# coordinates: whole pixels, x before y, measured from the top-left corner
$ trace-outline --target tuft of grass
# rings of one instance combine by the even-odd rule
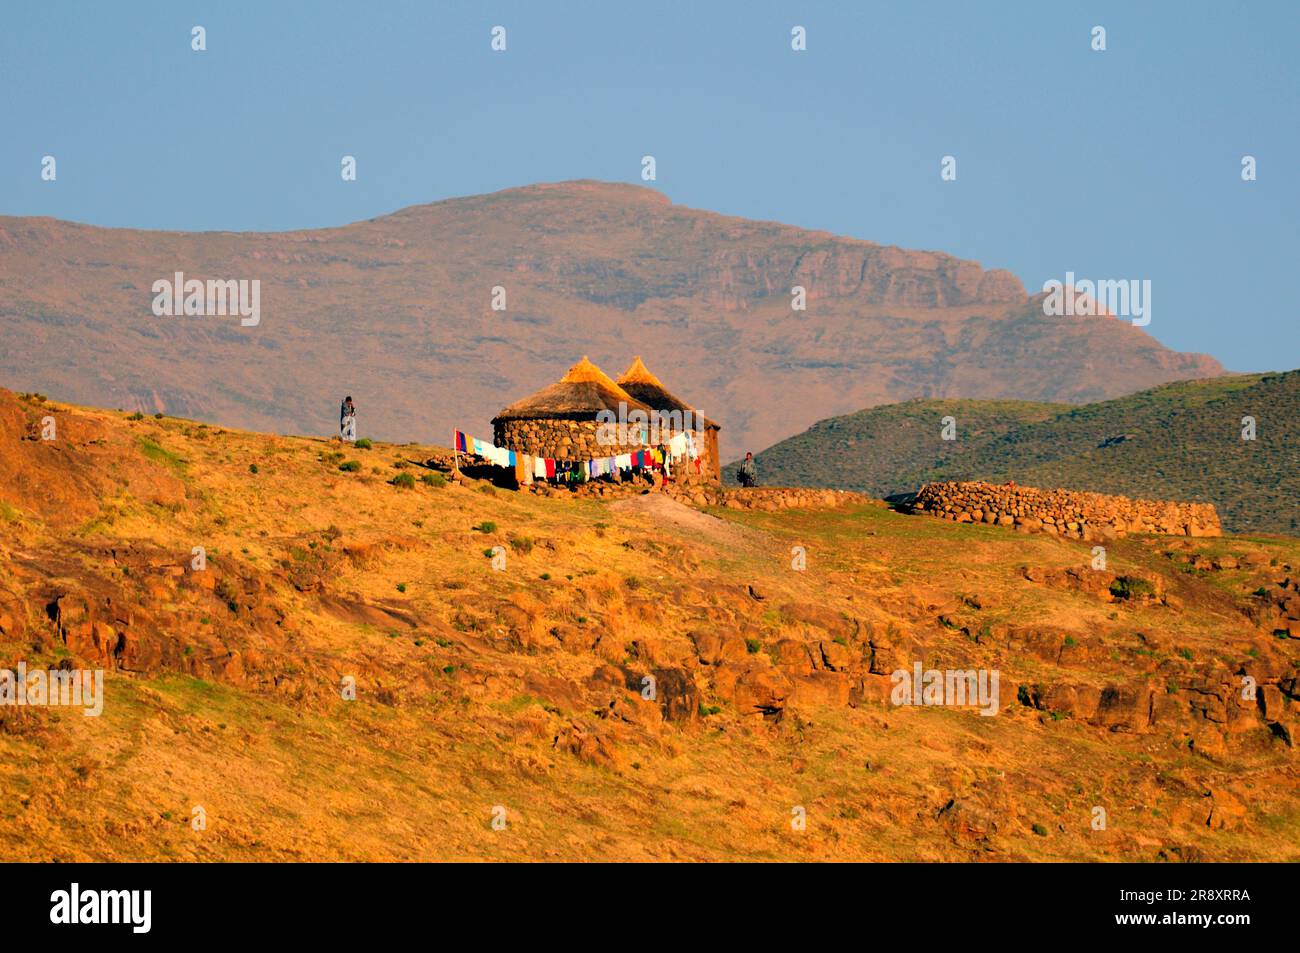
[[[177,473],[184,473],[186,465],[184,459],[175,453],[166,449],[155,441],[147,438],[141,438],[139,444],[142,455],[149,459],[167,466]]]
[[[442,488],[447,485],[447,481],[444,475],[440,473],[427,473],[421,476],[421,482],[426,485],[435,488]]]
[[[405,472],[401,472],[396,475],[389,481],[391,485],[403,489],[414,489],[416,484],[415,478],[411,473]]]
[[[345,472],[358,472],[363,468],[360,462],[356,460],[350,460],[344,462],[339,465],[338,470]]]
[[[367,438],[358,439],[354,444],[355,449],[366,450],[372,449],[373,445],[372,441]]]
[[[756,638],[745,638],[746,646],[748,654],[756,654],[762,649],[762,644],[760,640]]]
[[[485,520],[471,528],[485,534],[495,533],[497,530],[497,525],[495,522]]]

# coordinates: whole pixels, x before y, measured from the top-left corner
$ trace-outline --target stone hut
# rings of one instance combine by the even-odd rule
[[[611,456],[645,449],[641,444],[602,443],[598,439],[597,415],[606,410],[618,416],[621,403],[628,413],[636,409],[648,415],[651,409],[635,399],[584,356],[557,382],[503,409],[492,420],[495,445],[530,455],[572,461]]]
[[[691,434],[700,457],[703,482],[720,484],[721,470],[718,446],[719,425],[669,391],[646,367],[638,355],[616,384],[637,400],[661,414],[660,418],[671,421],[670,430],[674,433],[688,430]]]
[[[678,483],[720,483],[717,426],[667,390],[637,357],[619,382],[615,382],[585,356],[557,382],[503,409],[493,418],[494,444],[521,453],[573,462],[645,450],[654,443],[666,443],[679,432],[690,431],[701,465],[697,475],[693,466],[678,469],[673,476]],[[641,423],[662,420],[657,431]]]

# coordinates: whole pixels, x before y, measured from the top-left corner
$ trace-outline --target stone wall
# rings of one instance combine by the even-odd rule
[[[600,458],[650,449],[649,445],[637,442],[621,445],[601,443],[598,437],[598,424],[594,419],[578,420],[550,418],[546,419],[514,419],[495,422],[494,427],[494,443],[510,450],[553,459],[574,461]],[[692,431],[697,451],[701,453],[701,474],[697,476],[693,464],[678,468],[674,475],[681,483],[717,482],[716,438],[708,443],[700,432]],[[662,439],[666,444],[669,434]]]
[[[1213,504],[1147,500],[1068,490],[1046,490],[1009,484],[999,485],[976,482],[942,482],[925,484],[913,504],[913,510],[958,522],[979,522],[1013,527],[1022,532],[1042,532],[1075,538],[1098,539],[1133,533],[1148,533],[1195,536],[1221,536],[1219,517]]]

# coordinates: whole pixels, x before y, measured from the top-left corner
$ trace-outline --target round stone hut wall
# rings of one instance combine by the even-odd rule
[[[494,443],[512,450],[532,455],[570,461],[617,455],[643,449],[640,445],[614,445],[601,443],[597,435],[597,422],[593,420],[552,419],[515,419],[496,422],[494,426]]]
[[[608,457],[647,449],[652,445],[635,441],[624,444],[602,443],[598,435],[599,426],[593,418],[583,420],[548,418],[544,419],[513,419],[494,422],[494,444],[521,453],[570,461]],[[679,470],[673,477],[680,482],[717,482],[716,440],[706,441],[704,433],[692,431],[696,451],[701,457],[700,475],[696,476],[693,464]],[[660,440],[666,443],[673,433],[663,433]]]

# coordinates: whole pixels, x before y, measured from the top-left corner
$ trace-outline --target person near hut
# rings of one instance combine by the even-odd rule
[[[752,452],[747,452],[746,456],[737,473],[738,481],[742,487],[754,487],[758,484],[756,465]]]
[[[349,442],[356,442],[356,409],[352,398],[349,394],[342,403],[340,410],[340,439]]]

